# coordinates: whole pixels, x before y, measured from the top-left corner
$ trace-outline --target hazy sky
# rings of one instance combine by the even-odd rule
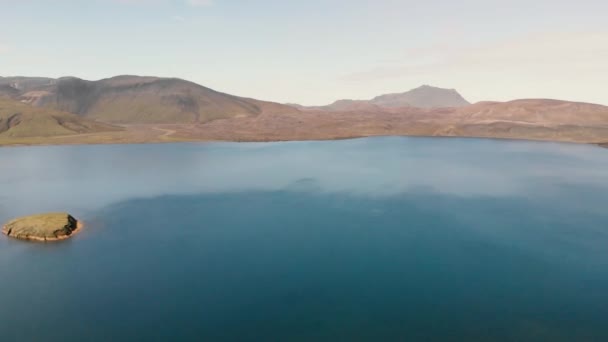
[[[423,84],[457,89],[470,101],[541,97],[556,98],[608,104],[608,0],[513,0],[509,1],[479,0],[442,1],[436,0],[324,0],[291,1],[280,0],[0,0],[0,76],[48,76],[55,77],[70,75],[90,79],[99,79],[121,74],[168,76],[184,78],[224,92],[267,100],[308,104],[325,104],[339,98],[368,98],[384,93],[405,91]]]

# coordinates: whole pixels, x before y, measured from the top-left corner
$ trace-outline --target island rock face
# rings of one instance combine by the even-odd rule
[[[8,222],[3,226],[2,231],[7,236],[19,239],[38,241],[54,241],[66,239],[70,237],[82,228],[82,223],[78,221],[72,216],[67,213],[46,213],[18,218]]]

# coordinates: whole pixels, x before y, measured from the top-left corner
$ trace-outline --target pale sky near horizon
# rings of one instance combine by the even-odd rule
[[[74,76],[94,80],[121,74],[148,75],[183,78],[223,92],[270,101],[320,105],[344,98],[367,99],[380,94],[406,91],[423,84],[456,89],[469,101],[494,100],[504,101],[519,98],[551,98],[608,104],[608,1],[522,0],[401,1],[319,0],[297,1],[274,0],[0,0],[0,19],[4,26],[0,33],[0,76]]]

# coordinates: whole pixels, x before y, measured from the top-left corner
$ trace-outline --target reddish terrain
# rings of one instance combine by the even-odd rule
[[[478,137],[524,139],[604,144],[608,143],[608,107],[594,104],[544,99],[529,99],[506,102],[482,102],[470,104],[454,90],[424,86],[399,94],[382,95],[370,100],[341,100],[327,106],[311,107],[273,103],[224,94],[184,80],[149,77],[121,76],[98,81],[87,81],[74,78],[51,79],[43,78],[0,78],[0,97],[4,98],[0,110],[0,145],[42,144],[115,143],[138,143],[172,141],[261,141],[335,139],[388,135]]]

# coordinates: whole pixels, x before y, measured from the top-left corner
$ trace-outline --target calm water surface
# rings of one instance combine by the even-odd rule
[[[359,340],[488,341],[608,341],[608,149],[579,145],[463,139],[398,138],[394,137],[325,142],[249,143],[27,147],[0,149],[0,220],[43,211],[68,211],[88,223],[82,234],[58,244],[27,243],[0,237],[0,341],[157,341],[180,340],[229,341],[355,341]]]

